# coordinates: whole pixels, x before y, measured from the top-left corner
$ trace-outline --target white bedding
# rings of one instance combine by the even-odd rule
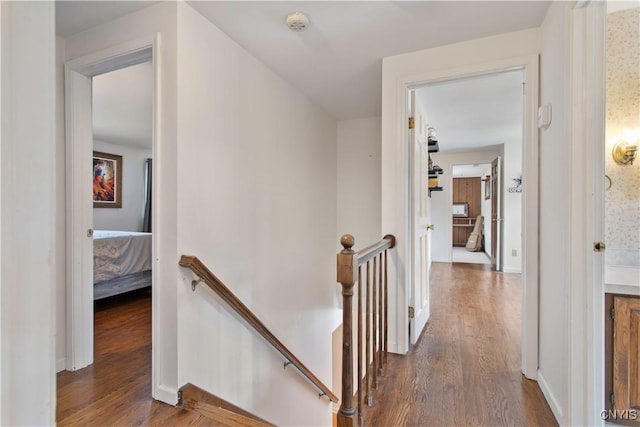
[[[134,232],[124,231],[95,230],[93,235],[94,241],[94,283],[95,283],[134,273],[150,270],[152,268],[151,257],[151,233]]]

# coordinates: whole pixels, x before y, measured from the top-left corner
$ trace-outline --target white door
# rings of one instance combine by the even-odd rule
[[[409,314],[410,318],[410,343],[415,344],[428,320],[430,312],[429,307],[429,269],[430,265],[428,217],[427,213],[429,209],[428,186],[428,149],[424,119],[421,113],[416,107],[415,92],[411,91],[410,95],[411,103],[411,115],[413,119],[413,128],[409,132],[409,141],[411,157],[410,161],[411,203],[411,234],[413,241],[412,248],[412,258],[410,300]]]
[[[502,184],[501,181],[501,158],[497,157],[492,163],[491,170],[490,185],[491,209],[491,259],[493,267],[497,271],[502,271],[502,226],[503,220],[502,216],[501,195]]]

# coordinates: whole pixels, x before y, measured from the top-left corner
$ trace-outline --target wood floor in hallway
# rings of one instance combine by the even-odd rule
[[[365,412],[366,427],[422,426],[556,426],[556,422],[536,383],[525,379],[520,372],[520,287],[518,275],[496,273],[479,264],[447,264],[433,263],[431,279],[431,317],[422,337],[407,356],[389,355],[387,367],[379,388],[374,395],[375,404]],[[59,426],[126,426],[143,425],[176,426],[216,425],[200,416],[151,399],[151,300],[149,291],[142,291],[97,304],[95,318],[95,364],[75,372],[61,372],[58,376],[58,397],[57,418]]]
[[[433,263],[431,278],[431,316],[421,338],[406,356],[389,354],[385,375],[374,395],[374,406],[365,409],[365,426],[557,426],[556,421],[536,382],[528,380],[520,372],[520,335],[521,290],[518,275],[492,272],[487,265]]]

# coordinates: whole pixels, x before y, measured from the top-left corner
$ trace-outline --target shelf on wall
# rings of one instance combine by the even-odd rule
[[[428,187],[428,194],[430,198],[431,196],[431,192],[434,191],[443,191],[443,187],[439,187],[440,186],[436,187]]]

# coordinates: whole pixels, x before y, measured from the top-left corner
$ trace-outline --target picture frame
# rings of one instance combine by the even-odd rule
[[[484,198],[485,200],[489,200],[491,197],[491,189],[492,191],[491,184],[491,178],[490,176],[486,176],[486,177],[484,180],[485,184],[484,189]]]
[[[103,152],[93,151],[93,172],[92,176],[93,208],[122,208],[122,169],[123,161],[122,156]]]
[[[466,202],[454,202],[452,205],[452,215],[454,218],[459,217],[464,218],[468,217],[469,213],[469,204]]]

